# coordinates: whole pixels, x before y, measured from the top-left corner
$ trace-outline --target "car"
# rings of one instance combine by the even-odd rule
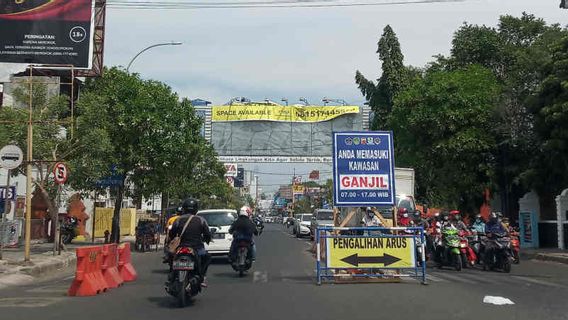
[[[213,241],[206,245],[206,250],[213,256],[228,256],[233,238],[231,234],[228,233],[231,224],[237,219],[238,215],[236,210],[228,209],[215,209],[211,210],[203,210],[198,212],[197,215],[203,217],[207,222],[212,232]]]
[[[310,237],[313,241],[315,236],[317,227],[322,226],[329,226],[334,227],[333,214],[333,210],[329,209],[316,209],[313,214],[311,218],[310,229]]]
[[[294,231],[293,233],[299,238],[303,236],[307,236],[310,235],[310,227],[312,215],[307,213],[306,214],[302,214],[296,215],[296,218],[294,222]]]

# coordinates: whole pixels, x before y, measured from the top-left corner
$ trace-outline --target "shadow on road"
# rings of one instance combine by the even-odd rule
[[[176,298],[172,296],[164,296],[160,297],[148,297],[148,301],[155,304],[156,305],[161,308],[174,309],[180,308],[178,307]],[[188,303],[187,307],[191,307],[194,303],[194,299],[190,299]]]

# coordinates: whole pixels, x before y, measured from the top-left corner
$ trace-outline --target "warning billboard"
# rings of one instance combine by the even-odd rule
[[[254,104],[249,104],[245,105],[239,105],[217,106],[212,107],[212,122],[229,121],[275,121],[298,122],[316,122],[327,121],[346,114],[358,114],[360,110],[358,106],[288,106],[276,105]]]
[[[92,64],[92,52],[94,28],[94,0],[22,0],[18,1],[0,1],[0,30],[10,32],[2,32],[0,39],[0,62],[35,64],[43,64],[73,66],[79,69],[90,69]]]
[[[415,241],[413,237],[352,237],[346,238],[332,237],[327,238],[327,267],[332,268],[366,267],[371,268],[411,268],[415,267]]]

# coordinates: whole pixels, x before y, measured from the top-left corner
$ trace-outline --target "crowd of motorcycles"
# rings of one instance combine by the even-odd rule
[[[459,271],[465,268],[481,267],[484,271],[493,270],[499,270],[507,273],[511,272],[511,265],[520,263],[519,256],[520,246],[518,229],[509,226],[507,220],[503,221],[499,214],[493,213],[497,223],[501,224],[503,232],[486,232],[486,228],[472,225],[467,226],[461,219],[458,211],[447,213],[437,214],[421,224],[425,227],[426,243],[426,258],[435,262],[437,268],[449,267]],[[410,220],[402,226],[419,226],[415,221],[419,219]],[[476,218],[478,225],[482,218],[478,215]]]

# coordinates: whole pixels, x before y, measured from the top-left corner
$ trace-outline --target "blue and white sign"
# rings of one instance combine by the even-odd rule
[[[334,205],[340,207],[354,207],[388,205],[395,205],[395,195],[393,137],[392,132],[380,131],[373,132],[333,132],[333,139]]]

